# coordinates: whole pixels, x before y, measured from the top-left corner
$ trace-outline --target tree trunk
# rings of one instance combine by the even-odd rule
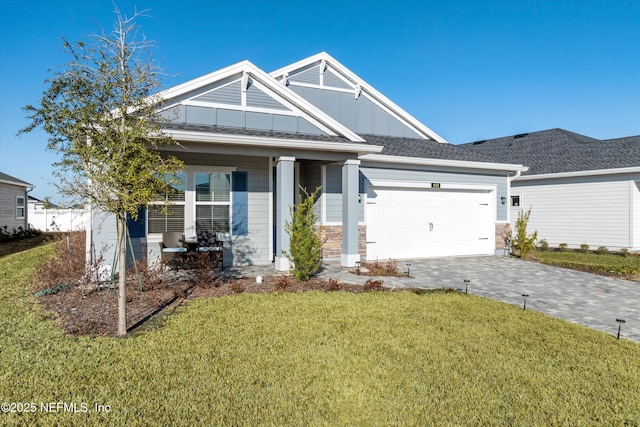
[[[124,337],[127,333],[126,310],[126,234],[125,230],[126,224],[126,218],[124,213],[119,213],[117,216],[117,234],[119,252],[118,271],[119,276],[118,309],[118,327],[117,336]]]

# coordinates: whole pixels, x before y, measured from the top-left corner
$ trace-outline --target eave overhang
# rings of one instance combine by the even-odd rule
[[[590,170],[569,172],[549,173],[545,174],[529,175],[520,176],[516,181],[529,181],[547,179],[569,178],[614,175],[622,175],[627,174],[640,173],[640,167],[629,167],[625,168]]]
[[[493,163],[442,159],[420,158],[401,156],[394,156],[375,154],[366,154],[359,157],[362,161],[381,163],[392,163],[405,165],[428,166],[451,168],[486,170],[512,172],[524,172],[528,170],[528,167],[518,164]]]
[[[327,151],[363,154],[379,153],[384,147],[374,145],[345,142],[319,141],[296,139],[287,139],[256,136],[228,134],[204,132],[169,129],[163,129],[163,133],[171,137],[179,142],[187,142],[210,143],[251,147],[259,147],[263,148],[268,147],[306,150],[321,151]]]

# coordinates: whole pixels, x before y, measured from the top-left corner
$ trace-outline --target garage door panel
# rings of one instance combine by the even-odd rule
[[[367,214],[367,258],[372,259],[432,257],[437,256],[482,254],[493,253],[491,238],[493,234],[493,219],[491,214],[490,193],[477,191],[451,191],[443,190],[435,191],[423,189],[377,188],[370,187],[368,191]]]

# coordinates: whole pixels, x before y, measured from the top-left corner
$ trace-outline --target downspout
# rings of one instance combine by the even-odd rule
[[[24,205],[25,213],[25,225],[27,230],[30,230],[30,224],[28,220],[29,219],[28,210],[29,203],[28,202],[28,194],[35,188],[33,187],[26,187],[25,192],[25,207]]]

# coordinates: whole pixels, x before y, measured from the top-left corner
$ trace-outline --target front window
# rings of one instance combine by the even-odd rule
[[[148,218],[148,233],[178,232],[184,232],[185,194],[185,174],[182,172],[177,174],[179,181],[172,185],[173,190],[150,204]]]
[[[23,196],[16,196],[16,219],[24,219],[25,215],[25,197]]]
[[[210,233],[223,232],[228,232],[230,228],[229,220],[230,204],[231,174],[227,173],[213,172],[215,173],[195,172],[196,213],[196,231],[201,232],[205,231]]]

